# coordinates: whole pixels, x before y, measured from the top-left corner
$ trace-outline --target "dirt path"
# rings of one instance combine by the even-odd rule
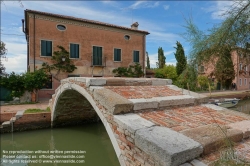
[[[48,106],[49,101],[48,103],[48,101],[44,101],[39,103],[33,104],[29,104],[13,105],[8,105],[0,106],[0,112],[1,114],[6,113],[16,113],[17,111],[24,110],[32,108],[37,109],[46,109]]]

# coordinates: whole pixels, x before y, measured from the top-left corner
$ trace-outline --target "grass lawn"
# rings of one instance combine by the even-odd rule
[[[24,114],[25,112],[25,114],[32,113],[39,113],[46,112],[50,112],[50,108],[48,106],[47,109],[44,110],[40,109],[29,109],[25,110]]]

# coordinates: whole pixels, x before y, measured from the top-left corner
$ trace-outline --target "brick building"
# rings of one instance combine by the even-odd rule
[[[240,51],[235,50],[231,52],[231,57],[234,67],[235,74],[235,78],[232,83],[236,83],[237,89],[238,90],[249,90],[250,88],[250,58],[248,57],[244,57],[242,53],[240,53]],[[212,76],[214,71],[217,60],[216,56],[215,58],[214,56],[209,63],[205,65],[200,66],[199,69],[199,74],[201,75],[205,75],[214,80],[216,84],[216,80],[214,76]]]
[[[25,19],[23,20],[23,30],[26,35],[27,45],[27,68],[31,71],[41,68],[43,62],[51,63],[51,57],[53,56],[53,52],[58,50],[57,46],[60,45],[64,47],[70,54],[70,58],[77,68],[73,73],[62,73],[58,76],[61,79],[72,76],[113,76],[112,70],[118,67],[127,67],[135,63],[140,63],[140,64],[145,72],[146,50],[146,37],[149,33],[146,31],[138,30],[138,23],[131,24],[131,28],[124,27],[96,21],[49,13],[31,10],[24,10]],[[54,91],[60,83],[52,77],[49,88],[40,90],[38,98],[50,98]]]

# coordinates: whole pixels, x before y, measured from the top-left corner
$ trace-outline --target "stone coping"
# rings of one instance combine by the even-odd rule
[[[157,126],[153,123],[135,114],[128,114],[124,115],[114,115],[114,121],[120,126],[124,129],[128,130],[129,132],[134,134],[134,140],[135,145],[151,156],[161,165],[167,165],[176,166],[185,162],[193,159],[197,157],[202,153],[203,149],[201,144],[187,137],[182,134],[165,127]]]
[[[86,83],[86,85],[87,87],[92,86],[124,86],[143,85],[151,85],[155,86],[164,85],[170,85],[172,84],[172,80],[171,79],[167,79],[149,78],[136,78],[118,77],[103,77],[99,78],[87,77],[71,77],[61,80],[61,84],[62,83],[73,81],[81,82]]]

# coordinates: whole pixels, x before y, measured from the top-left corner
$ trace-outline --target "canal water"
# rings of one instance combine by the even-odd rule
[[[87,166],[119,166],[119,162],[115,153],[114,149],[105,129],[102,123],[97,123],[93,124],[86,124],[81,126],[67,127],[62,128],[46,129],[31,131],[20,132],[1,134],[0,151],[1,149],[1,166],[46,166],[59,166],[63,165],[72,166],[80,165]]]
[[[237,107],[231,108],[230,109],[241,112],[248,114],[250,114],[250,98],[244,100],[240,100],[238,104],[235,106]]]

